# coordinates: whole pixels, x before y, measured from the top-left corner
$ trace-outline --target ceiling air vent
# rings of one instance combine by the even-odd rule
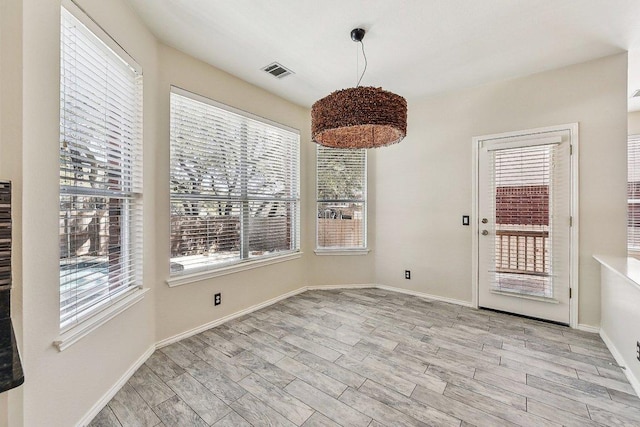
[[[286,68],[277,62],[273,62],[273,63],[262,68],[262,70],[266,72],[279,79],[287,76],[294,73],[292,71]]]

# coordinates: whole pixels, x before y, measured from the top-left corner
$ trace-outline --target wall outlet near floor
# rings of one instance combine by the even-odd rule
[[[214,294],[214,306],[217,306],[221,304],[221,293],[218,293]]]
[[[640,361],[640,341],[637,341],[636,354],[637,360]]]
[[[409,270],[405,270],[405,279],[411,279],[411,271]]]

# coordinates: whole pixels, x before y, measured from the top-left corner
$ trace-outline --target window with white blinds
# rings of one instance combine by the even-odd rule
[[[258,118],[177,88],[172,88],[170,101],[171,107],[170,130],[171,255],[170,264],[171,276],[212,269],[237,263],[299,251],[299,133],[289,128]]]
[[[141,286],[142,278],[142,126],[142,76],[140,68],[118,45],[94,25],[91,30],[82,22],[91,23],[90,19],[77,11],[71,12],[62,7],[61,16],[61,86],[60,109],[60,315],[61,329],[67,329],[99,310],[107,307],[123,298],[131,290]]]
[[[628,201],[628,219],[627,224],[628,248],[628,252],[630,256],[640,257],[640,135],[632,135],[628,137],[628,181],[627,185]]]
[[[367,158],[365,149],[343,149],[329,148],[317,145],[317,248],[322,249],[366,249],[366,196]]]
[[[561,282],[566,275],[569,255],[569,233],[570,191],[568,170],[569,150],[565,144],[544,144],[495,150],[490,153],[490,194],[492,210],[489,224],[495,224],[491,234],[495,236],[492,253],[493,265],[490,276],[490,286],[492,290],[549,299],[554,298],[554,288],[557,279]]]

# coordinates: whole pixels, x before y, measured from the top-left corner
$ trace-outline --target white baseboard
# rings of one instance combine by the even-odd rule
[[[578,324],[576,328],[576,329],[587,332],[596,333],[596,334],[600,333],[600,328],[598,327],[593,326],[584,324]]]
[[[306,291],[308,287],[304,286],[294,290],[278,296],[264,302],[251,306],[247,308],[207,323],[168,338],[162,340],[156,343],[156,348],[161,348],[197,334],[209,329],[220,325],[239,317],[261,309],[298,294]]]
[[[81,419],[77,425],[77,427],[83,427],[89,424],[104,407],[126,383],[142,364],[144,364],[148,358],[152,355],[156,348],[156,346],[152,345],[133,363],[123,375],[102,397]]]
[[[632,371],[626,366],[629,365],[625,361],[621,354],[612,341],[605,332],[604,330],[600,329],[599,334],[613,356],[619,366],[627,367],[623,371],[637,395],[640,397],[640,379],[636,377]]]
[[[304,291],[309,290],[324,290],[345,289],[358,289],[371,288],[375,288],[378,286],[374,284],[341,284],[337,285],[322,285],[306,286]]]
[[[391,291],[410,295],[423,298],[428,299],[444,302],[467,307],[473,307],[472,302],[445,297],[424,293],[416,291],[384,285],[375,285],[376,288]]]

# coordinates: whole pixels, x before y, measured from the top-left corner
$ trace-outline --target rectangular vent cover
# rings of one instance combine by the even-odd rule
[[[633,94],[632,93],[631,98],[638,97],[640,97],[640,89],[636,90],[635,90]]]
[[[286,68],[277,62],[273,62],[273,63],[266,66],[261,69],[266,72],[279,79],[287,76],[294,73],[292,71]]]

